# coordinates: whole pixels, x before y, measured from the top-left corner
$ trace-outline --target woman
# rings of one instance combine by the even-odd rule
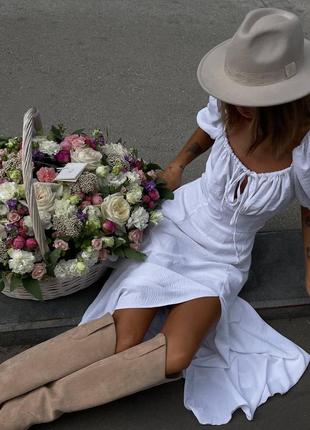
[[[303,208],[304,220],[310,213],[310,102],[309,97],[310,41],[304,39],[301,25],[296,15],[276,8],[259,8],[249,12],[232,38],[215,47],[204,56],[198,67],[198,79],[203,88],[211,94],[207,107],[200,110],[197,116],[198,128],[176,158],[161,175],[175,191],[175,199],[163,203],[164,220],[145,234],[141,248],[148,256],[145,262],[122,260],[113,272],[94,301],[86,311],[79,325],[8,360],[0,366],[0,429],[5,430],[25,430],[33,424],[52,421],[64,413],[97,406],[147,388],[184,378],[184,405],[195,414],[201,424],[223,424],[229,422],[233,413],[239,406],[244,411],[248,420],[252,420],[257,407],[275,393],[285,393],[299,380],[309,364],[310,354],[269,326],[248,303],[238,296],[248,276],[255,234],[271,217],[285,208],[297,197]],[[201,177],[180,187],[183,167],[212,145],[212,149]],[[309,227],[305,228],[305,248],[310,246]],[[306,273],[309,280],[310,264],[306,256]],[[306,281],[307,290],[310,295],[310,282]]]

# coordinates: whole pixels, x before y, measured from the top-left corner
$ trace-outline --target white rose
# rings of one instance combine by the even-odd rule
[[[142,207],[139,207],[133,211],[127,223],[127,227],[130,228],[134,226],[139,229],[142,230],[146,228],[148,224],[149,217],[149,213]]]
[[[134,186],[127,192],[126,197],[127,201],[131,204],[134,204],[140,201],[141,201],[143,188],[139,186]]]
[[[6,182],[1,184],[0,185],[0,200],[5,201],[11,199],[17,194],[18,190],[17,184],[13,182]]]
[[[121,193],[116,193],[108,196],[104,199],[101,205],[101,210],[102,214],[105,219],[107,218],[116,223],[122,226],[128,219],[130,215],[130,206],[128,202],[124,199]]]
[[[10,249],[8,252],[11,258],[8,263],[9,263],[9,268],[15,273],[22,274],[29,273],[33,270],[35,258],[33,254],[32,253],[27,251],[17,250]]]
[[[48,140],[46,136],[38,136],[34,138],[31,140],[35,143],[38,143],[40,151],[49,155],[55,155],[60,149],[60,147],[58,143],[54,141],[50,140]]]
[[[98,166],[99,166],[102,158],[102,154],[100,152],[93,149],[89,147],[79,147],[72,151],[71,152],[71,162],[87,163],[86,169],[92,171],[92,170],[96,170]]]
[[[54,212],[54,207],[55,195],[52,190],[51,185],[50,187],[47,183],[35,182],[34,181],[33,186],[34,186],[35,196],[39,212]]]

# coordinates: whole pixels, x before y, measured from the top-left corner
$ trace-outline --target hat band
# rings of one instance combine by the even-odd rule
[[[276,83],[290,78],[297,73],[297,65],[295,61],[294,61],[284,66],[284,67],[279,70],[266,72],[243,72],[234,70],[229,68],[229,67],[226,61],[224,67],[225,73],[235,81],[240,83],[244,85],[252,86],[266,85]]]

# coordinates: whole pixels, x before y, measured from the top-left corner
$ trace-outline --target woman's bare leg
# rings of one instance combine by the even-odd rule
[[[201,342],[212,326],[219,320],[221,313],[221,306],[219,297],[201,297],[177,304],[172,305],[169,313],[160,331],[166,335],[167,341],[167,351],[166,372],[167,376],[177,373],[189,366],[194,354],[198,349]]]
[[[156,308],[129,308],[119,309],[115,310],[112,315],[115,321],[116,335],[116,353],[124,350],[136,345],[142,341],[146,332],[159,308],[155,307]]]

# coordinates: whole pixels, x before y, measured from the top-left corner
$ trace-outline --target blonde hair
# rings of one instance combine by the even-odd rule
[[[308,95],[288,103],[263,107],[256,107],[252,124],[252,141],[248,153],[252,152],[265,138],[270,138],[272,149],[276,159],[278,159],[299,144],[305,134],[310,128],[310,93]],[[235,105],[221,101],[220,106],[220,112],[222,121],[227,132],[229,132],[234,128],[240,126],[243,118],[237,109]]]

